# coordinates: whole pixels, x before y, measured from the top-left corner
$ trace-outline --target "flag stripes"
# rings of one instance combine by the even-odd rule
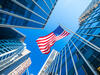
[[[70,34],[66,31],[64,29],[58,36],[54,34],[56,33],[53,32],[45,36],[41,37],[39,37],[36,41],[40,50],[43,54],[48,54],[50,51],[50,47],[54,45],[55,42],[67,36],[68,35]]]

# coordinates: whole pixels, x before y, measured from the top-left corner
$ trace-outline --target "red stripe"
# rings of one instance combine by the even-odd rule
[[[46,45],[38,45],[39,47],[43,47],[48,45],[49,43],[44,44]],[[54,40],[52,41],[51,42],[51,43],[56,41]]]
[[[47,50],[43,51],[40,52],[46,52],[50,50],[50,46]]]
[[[44,54],[49,54],[50,53],[50,49],[49,52],[43,53]]]
[[[40,48],[39,46],[40,50],[42,50],[47,49],[49,46],[44,47],[46,48]]]
[[[48,38],[48,41],[47,38],[45,42],[45,40],[37,41],[35,41],[39,44],[48,42],[49,40],[56,37],[54,34],[52,37]]]
[[[50,47],[53,46],[56,41],[61,39],[68,35],[69,33],[65,31],[62,32],[64,33],[62,33],[58,36],[56,36],[53,32],[48,35],[41,37],[38,39],[36,41],[40,49],[40,50],[43,54],[47,54],[50,53]],[[41,49],[41,47],[42,47],[42,48]]]
[[[57,38],[55,39],[60,40],[62,35],[66,33],[65,31],[58,36],[57,37]]]
[[[48,44],[48,45],[45,46],[47,47],[41,48],[39,46],[40,50],[48,49],[46,48],[50,47],[56,42],[54,41],[51,43],[52,45]]]
[[[44,48],[40,48],[41,46],[40,47],[39,45],[40,50],[48,49],[49,46],[50,48],[55,42],[55,40],[47,44]],[[52,45],[50,45],[51,43]]]
[[[68,32],[65,32],[61,35],[57,37],[60,37],[60,39],[64,37],[65,37]]]
[[[47,42],[45,43],[47,44],[39,43],[44,45],[40,45],[38,44],[39,47],[45,46],[49,43],[56,40],[55,39],[54,37],[53,39],[52,39]]]
[[[69,34],[68,32],[64,31],[61,35],[57,36],[56,40],[59,40],[63,38]]]
[[[55,34],[52,32],[53,33],[43,37],[39,37],[39,39],[36,40],[38,42],[39,41],[45,40],[56,34]],[[44,37],[47,37],[47,38],[43,39]],[[49,35],[51,35],[51,36],[49,36]],[[40,40],[40,38],[42,39]],[[49,36],[49,37],[48,36]]]
[[[37,42],[37,44],[43,44],[48,42],[49,40],[54,39],[56,39],[54,38],[57,36],[53,37],[47,41],[43,42],[44,41]]]

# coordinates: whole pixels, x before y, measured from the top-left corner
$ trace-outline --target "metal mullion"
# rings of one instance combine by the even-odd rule
[[[46,5],[49,10],[50,12],[51,10],[45,0],[42,1],[46,4]]]
[[[100,37],[100,35],[96,35],[88,34],[83,33],[79,33],[77,34],[81,34],[89,36]]]
[[[94,15],[90,15],[89,18],[91,19],[87,19],[87,21],[90,21],[92,19],[97,18],[92,16],[94,16],[99,13],[100,13],[100,12],[95,12],[95,14]],[[91,16],[92,18],[90,18]]]
[[[98,17],[93,17],[94,15],[91,16],[89,16],[90,19],[87,18],[85,21],[89,21]],[[96,14],[97,14],[97,13],[96,12]]]
[[[94,74],[94,75],[98,75],[94,68],[92,67],[83,55],[79,50],[74,43],[70,40],[76,49],[77,51],[81,56],[85,62]]]
[[[90,18],[92,19],[86,21],[89,22],[84,26],[87,26],[88,24],[95,23],[96,21],[100,21],[96,19],[98,18],[97,17],[93,17],[95,18]],[[91,22],[90,23],[91,20],[95,20]]]
[[[90,45],[95,48],[96,48],[96,49],[99,53],[100,49],[100,48],[94,44],[82,37],[76,33],[69,29],[64,26],[62,26],[72,33],[83,40]]]
[[[67,59],[66,50],[66,46],[65,49],[65,59],[66,71],[66,75],[68,75],[67,63]]]
[[[36,2],[34,1],[36,0],[32,0],[43,12],[48,16],[50,15]]]
[[[7,47],[6,48],[4,47],[4,49],[6,49],[8,53],[9,52],[9,50],[7,50],[7,48],[9,48],[9,47]],[[4,45],[5,46],[5,45]]]
[[[42,29],[40,28],[36,28],[35,26],[35,28],[23,26],[19,26],[13,25],[10,26],[10,24],[0,24],[0,27],[10,27],[21,28],[27,28],[31,29],[29,28],[34,29]],[[45,25],[45,24],[44,23],[44,25]]]
[[[58,56],[58,60],[56,70],[54,75],[58,74],[57,73],[58,67],[58,65],[60,61],[59,62],[60,58],[60,53]]]
[[[50,70],[51,74],[53,69],[54,63],[54,62],[53,60],[51,67],[51,72]]]
[[[96,17],[90,18],[91,17],[96,15],[91,15],[93,16],[89,16],[89,18],[91,19],[87,19],[84,21],[89,21],[95,18],[98,18]],[[98,12],[94,13],[96,14],[100,13]],[[85,27],[87,25],[86,23]]]
[[[100,8],[98,6],[99,9],[98,10],[94,10],[94,12],[95,14],[92,13],[91,16],[94,16],[98,13],[100,13],[100,12],[97,12],[100,10]],[[96,9],[97,9],[97,8],[96,7]]]
[[[51,63],[48,70],[48,73],[50,73],[52,68],[52,63]]]
[[[6,53],[6,51],[2,50],[5,49],[4,47],[1,51],[4,51],[2,52]]]
[[[26,7],[26,6],[15,0],[11,0],[12,2],[21,7],[25,9],[39,17],[45,20],[46,21],[48,20],[46,19],[33,11],[30,9]]]
[[[45,24],[38,22],[28,18],[17,15],[3,10],[0,10],[0,14],[1,13],[15,17],[25,20],[33,22],[38,24],[45,25]]]
[[[98,59],[95,55],[91,55],[98,60],[100,63],[100,59]],[[85,47],[84,49],[87,51],[88,51]]]
[[[100,26],[94,26],[96,27],[92,27],[82,28],[79,30],[89,29],[91,29],[94,28],[92,29],[96,28],[100,28]]]
[[[53,4],[51,0],[50,1],[50,2],[52,5],[53,8]]]
[[[100,20],[96,20],[98,21],[93,21],[93,22],[85,24],[86,27],[87,25],[90,24],[100,21]]]
[[[56,65],[56,62],[58,58],[57,56],[55,59],[54,67],[53,68],[52,75],[53,75]]]
[[[62,53],[61,58],[60,69],[60,75],[61,75],[62,68],[62,64],[63,54],[63,49],[62,51],[61,55]]]
[[[48,73],[51,65],[49,65],[46,70],[45,72]]]
[[[82,70],[83,69],[86,75],[87,75],[86,69],[85,71],[83,64],[82,66]],[[76,54],[78,61],[79,59],[79,58],[77,54]],[[81,49],[80,48],[80,50],[81,50]]]
[[[95,48],[89,44],[83,41],[78,39],[79,38],[73,37],[85,44],[93,49],[98,52],[100,52],[100,51]]]
[[[74,67],[75,73],[77,75],[78,75],[77,69],[75,64],[73,56],[71,50],[69,46],[69,43],[68,45],[67,43],[70,54],[72,61]]]

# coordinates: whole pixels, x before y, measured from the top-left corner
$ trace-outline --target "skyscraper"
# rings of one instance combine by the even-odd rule
[[[54,50],[52,50],[52,51],[45,62],[38,74],[39,75],[49,75],[45,72],[46,70],[50,65],[55,58],[59,53],[58,51]]]
[[[44,28],[49,18],[49,17],[53,10],[56,4],[57,0],[0,0],[0,26],[6,27],[8,26],[13,27],[17,27],[32,28]]]
[[[31,60],[29,59],[30,51],[26,49],[26,44],[24,42],[25,36],[23,34],[12,28],[8,28],[0,27],[0,75],[2,74],[7,75],[11,72],[13,73],[16,72],[15,74],[11,74],[14,75],[18,75],[17,73],[19,73],[20,74],[24,72],[24,70],[28,68],[31,63]],[[25,65],[19,69],[17,69],[16,68],[20,67],[21,63],[23,65]],[[17,70],[13,71],[15,69]],[[18,70],[18,72],[16,71]],[[30,64],[27,64],[28,63]]]
[[[80,25],[79,29],[75,32],[79,35],[74,34],[67,44],[66,45],[61,51],[56,58],[52,63],[51,66],[48,67],[49,69],[45,71],[50,75],[75,75],[73,74],[78,75],[78,74],[81,75],[99,75],[100,73],[100,0],[92,0],[92,1],[84,12],[80,17],[79,19],[80,23]]]

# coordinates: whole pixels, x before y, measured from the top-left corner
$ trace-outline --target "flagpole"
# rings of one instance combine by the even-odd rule
[[[91,45],[97,49],[96,51],[100,52],[100,48],[97,46],[93,44],[87,40],[76,33],[62,25],[59,25],[62,27],[66,29],[74,34],[85,41],[86,42]]]

